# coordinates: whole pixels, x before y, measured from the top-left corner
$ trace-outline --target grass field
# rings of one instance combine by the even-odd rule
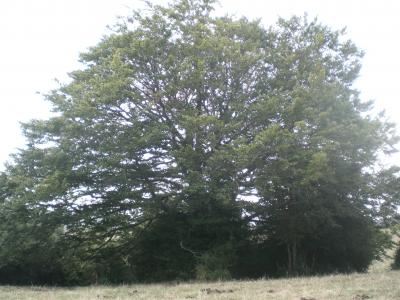
[[[270,280],[244,281],[236,281],[209,283],[178,283],[143,285],[108,286],[99,286],[68,288],[53,288],[33,286],[25,287],[0,286],[0,300],[11,300],[82,300],[121,299],[119,300],[137,299],[245,299],[320,300],[331,300],[340,299],[353,300],[376,299],[400,299],[400,271],[390,271],[389,262],[378,262],[373,265],[368,273],[362,274],[341,275],[317,277]]]
[[[213,283],[190,283],[178,284],[136,285],[109,287],[97,286],[78,288],[55,288],[33,287],[18,288],[7,286],[0,287],[0,299],[8,300],[21,299],[43,300],[54,299],[60,300],[101,299],[201,299],[291,299],[305,300],[334,299],[352,299],[356,300],[369,299],[400,299],[400,272],[387,271],[367,274],[342,275],[310,278],[301,278],[282,280],[237,281]]]

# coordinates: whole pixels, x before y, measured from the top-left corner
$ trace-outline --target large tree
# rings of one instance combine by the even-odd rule
[[[378,118],[368,117],[370,104],[362,102],[352,85],[358,74],[362,54],[353,43],[343,38],[343,32],[333,31],[317,22],[297,17],[281,21],[267,29],[259,21],[212,16],[214,0],[180,0],[168,7],[150,6],[147,11],[136,12],[116,27],[115,32],[80,57],[85,68],[70,73],[71,82],[50,93],[46,98],[52,105],[55,116],[45,121],[36,120],[24,125],[27,147],[19,153],[4,175],[1,185],[4,204],[21,203],[25,210],[51,216],[53,229],[71,245],[85,250],[85,259],[117,255],[134,268],[139,279],[165,279],[194,276],[195,271],[200,278],[224,276],[231,270],[243,248],[262,243],[283,249],[286,253],[280,262],[289,273],[304,271],[363,270],[380,250],[379,235],[374,226],[370,181],[379,152],[391,150],[395,141],[392,126]],[[366,252],[359,248],[358,241],[368,245]]]

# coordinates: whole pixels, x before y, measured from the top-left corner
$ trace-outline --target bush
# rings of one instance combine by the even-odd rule
[[[234,250],[231,244],[226,244],[213,249],[205,253],[199,258],[199,262],[196,268],[196,278],[199,280],[213,281],[218,280],[228,280],[232,278],[231,274],[230,269],[235,259]]]

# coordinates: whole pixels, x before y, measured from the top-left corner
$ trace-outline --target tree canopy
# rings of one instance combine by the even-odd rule
[[[381,254],[387,240],[378,227],[382,220],[395,220],[398,190],[395,186],[397,169],[375,170],[379,155],[393,151],[397,139],[392,124],[370,114],[372,103],[362,101],[353,85],[359,73],[363,53],[339,31],[335,31],[307,17],[294,17],[267,28],[258,20],[213,15],[213,0],[179,0],[167,7],[149,5],[148,10],[135,12],[116,26],[115,31],[80,56],[84,68],[70,73],[71,81],[46,95],[56,114],[48,120],[35,120],[23,125],[28,147],[14,155],[14,160],[0,176],[1,219],[0,224],[0,281],[11,276],[38,282],[80,283],[101,280],[114,282],[183,279],[210,279],[358,271],[366,270],[372,260]]]

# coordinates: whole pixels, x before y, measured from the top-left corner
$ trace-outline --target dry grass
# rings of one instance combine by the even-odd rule
[[[154,284],[148,285],[100,286],[69,288],[25,287],[0,286],[0,300],[77,300],[93,300],[116,299],[121,300],[136,299],[248,299],[307,300],[333,300],[340,299],[353,300],[376,299],[400,299],[400,271],[389,271],[390,260],[386,261],[375,263],[367,274],[358,274],[272,280],[242,281],[236,281],[209,283]]]
[[[341,275],[307,278],[301,278],[278,280],[237,281],[210,283],[159,284],[149,285],[131,285],[110,287],[104,286],[97,286],[78,288],[15,287],[7,286],[0,287],[0,299],[9,300],[19,299],[28,300],[48,300],[52,299],[63,300],[77,300],[86,299],[90,300],[111,299],[227,299],[296,299],[301,300],[344,299],[353,300],[370,299],[400,299],[400,272],[388,271],[381,271],[367,274]]]

